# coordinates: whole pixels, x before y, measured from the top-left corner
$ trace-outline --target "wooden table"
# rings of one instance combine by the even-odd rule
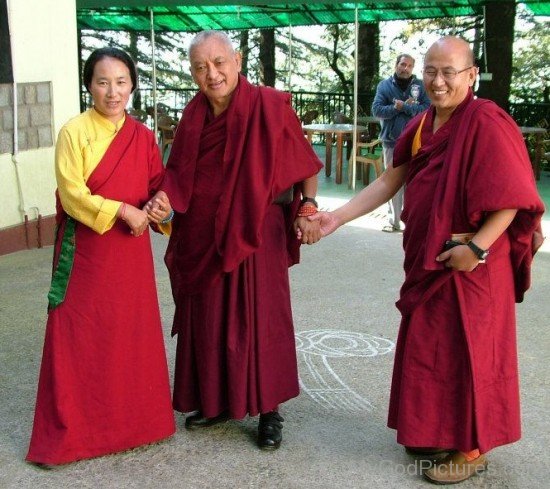
[[[522,126],[520,129],[523,135],[535,134],[535,149],[534,158],[532,164],[535,177],[536,180],[540,180],[540,170],[541,164],[544,148],[543,140],[546,133],[547,129],[540,127],[529,127]]]
[[[336,184],[342,183],[343,149],[343,141],[344,135],[352,135],[354,126],[351,124],[311,124],[309,125],[304,125],[303,129],[307,136],[309,142],[311,143],[313,134],[317,133],[321,134],[325,134],[326,153],[325,158],[325,170],[326,176],[331,176],[332,156],[332,149],[333,135],[336,135],[337,160],[336,161],[336,176],[335,180]],[[368,128],[364,126],[356,126],[357,134],[361,133],[368,132]]]

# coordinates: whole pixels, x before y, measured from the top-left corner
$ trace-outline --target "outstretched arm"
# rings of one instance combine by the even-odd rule
[[[311,221],[319,221],[321,226],[321,236],[325,236],[333,232],[342,225],[354,219],[370,212],[389,200],[401,187],[404,184],[408,165],[407,164],[394,168],[392,167],[385,170],[382,175],[371,184],[365,188],[345,205],[331,212],[320,212],[307,218]]]

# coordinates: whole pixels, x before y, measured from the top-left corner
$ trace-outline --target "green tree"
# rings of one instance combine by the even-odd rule
[[[352,54],[354,46],[354,33],[349,25],[334,24],[326,27],[326,37],[331,41],[331,47],[325,50],[326,61],[336,76],[334,87],[346,94],[348,101],[348,105],[351,105],[351,101],[353,86],[353,80],[352,71],[354,67]]]
[[[518,20],[522,25],[522,29],[518,30],[516,36],[516,47],[514,51],[514,64],[512,73],[511,94],[511,101],[529,103],[550,103],[550,65],[547,60],[550,49],[550,34],[547,22],[540,21],[523,9],[518,16]]]
[[[493,99],[506,108],[509,102],[548,102],[550,94],[550,66],[547,61],[550,50],[550,36],[547,22],[540,21],[521,6],[515,7],[515,2],[508,0],[504,1],[487,5],[485,23],[483,16],[418,20],[409,21],[407,26],[397,38],[402,42],[407,42],[416,32],[435,33],[439,35],[458,35],[471,42],[481,73],[486,71],[492,73],[493,80],[489,82],[482,81],[478,90],[478,95]]]
[[[151,88],[153,72],[152,51],[149,32],[123,32],[82,30],[80,37],[80,60],[85,60],[94,49],[107,46],[117,47],[128,52],[136,62],[138,68],[139,84],[142,89]],[[193,86],[192,78],[185,66],[186,48],[192,35],[178,32],[155,33],[155,40],[157,88],[169,90],[184,88],[189,88]],[[143,108],[143,101],[147,106],[151,103],[150,99],[142,101],[139,93],[134,96],[133,104],[134,108]]]

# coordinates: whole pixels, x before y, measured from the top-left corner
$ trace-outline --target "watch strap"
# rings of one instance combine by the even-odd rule
[[[472,250],[479,260],[484,260],[487,256],[489,252],[487,251],[489,250],[484,250],[476,245],[473,241],[468,241],[467,246]]]

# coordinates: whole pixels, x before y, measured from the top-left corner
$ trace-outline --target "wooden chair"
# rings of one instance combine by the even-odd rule
[[[319,110],[309,110],[302,115],[301,119],[302,125],[306,125],[310,124],[317,118],[319,114]]]
[[[136,119],[143,123],[145,123],[147,120],[148,115],[147,114],[144,110],[131,108],[127,110],[129,114],[130,115]]]
[[[171,109],[165,104],[161,103],[157,103],[157,118],[158,118],[162,115],[166,115],[167,117],[169,113]],[[148,115],[153,118],[154,116],[154,107],[152,106],[147,106],[145,112],[146,110],[147,116]]]
[[[165,154],[166,148],[172,144],[174,140],[175,132],[177,125],[177,121],[167,115],[162,114],[158,118],[158,127],[160,134],[161,155],[163,159]]]
[[[368,185],[370,180],[370,166],[373,166],[377,178],[383,173],[383,161],[382,142],[379,138],[375,140],[367,143],[361,142],[357,142],[357,154],[356,158],[357,172],[357,179],[362,178],[364,185]],[[349,184],[351,187],[353,174],[352,169],[352,158],[349,159],[348,168]]]

